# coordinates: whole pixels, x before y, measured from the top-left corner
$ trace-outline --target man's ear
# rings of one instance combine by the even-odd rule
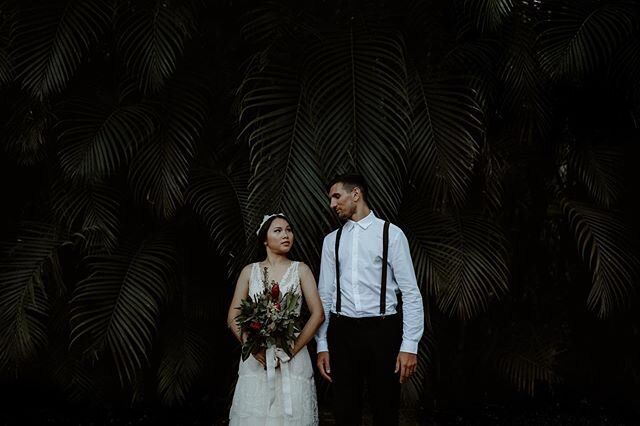
[[[358,187],[354,187],[353,192],[354,190],[354,200],[356,201],[361,197],[360,188]]]

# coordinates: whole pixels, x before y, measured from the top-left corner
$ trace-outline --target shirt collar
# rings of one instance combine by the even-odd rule
[[[345,230],[349,231],[353,230],[356,225],[363,229],[366,229],[375,221],[376,217],[372,210],[367,216],[363,218],[358,221],[354,221],[350,219],[346,222],[345,226]]]

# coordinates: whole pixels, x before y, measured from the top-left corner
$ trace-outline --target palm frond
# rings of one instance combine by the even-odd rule
[[[70,1],[61,11],[54,2],[18,10],[19,21],[16,25],[15,44],[12,56],[17,72],[17,78],[32,95],[41,100],[62,92],[89,50],[107,26],[111,16],[111,6],[106,0],[91,0],[89,1]]]
[[[481,32],[493,32],[498,30],[501,26],[503,22],[509,15],[512,11],[514,5],[512,0],[464,0],[464,6],[465,10],[470,16],[473,21],[475,27]]]
[[[118,11],[118,26],[119,32],[118,49],[122,52],[127,68],[136,79],[141,90],[146,93],[153,93],[158,91],[175,72],[179,58],[183,54],[185,42],[190,38],[193,27],[194,17],[191,10],[185,5],[180,5],[176,2],[154,2],[154,8],[138,8],[124,7]]]
[[[7,151],[12,154],[18,164],[26,166],[32,166],[43,162],[48,156],[47,150],[48,136],[53,118],[51,113],[45,105],[38,103],[32,103],[23,96],[18,96],[17,100],[13,103],[10,117],[1,127],[7,139]]]
[[[638,275],[640,271],[640,261],[637,256],[638,251],[631,238],[632,232],[616,215],[611,212],[561,198],[560,202],[563,212],[575,237],[580,255],[592,274],[592,286],[587,302],[589,308],[596,311],[601,318],[607,317],[617,308],[627,305],[632,294],[634,294]]]
[[[316,139],[300,75],[293,67],[274,67],[249,78],[247,94],[243,97],[241,119],[246,120],[246,129],[251,150],[251,175],[249,204],[260,213],[259,220],[262,214],[283,211],[292,222],[293,227],[304,231],[297,240],[296,249],[307,263],[314,264],[319,257],[319,248],[316,242],[330,226],[327,215],[317,214],[327,208],[319,155],[316,150]]]
[[[281,2],[275,1],[262,1],[243,15],[241,32],[246,40],[251,43],[272,43],[277,39],[285,35],[290,35],[298,37],[303,29],[310,31],[306,22],[313,18],[307,15],[303,4],[299,7],[296,5],[289,4],[285,7]]]
[[[478,150],[477,138],[481,130],[481,113],[471,88],[460,79],[429,79],[422,76],[416,76],[412,83],[411,99],[414,110],[414,117],[410,149],[410,174],[425,195],[428,196],[433,206],[438,208],[451,202],[456,206],[461,206],[465,200]]]
[[[398,36],[388,34],[384,32],[372,33],[360,28],[352,28],[342,33],[327,35],[311,51],[309,68],[310,72],[309,91],[314,120],[317,124],[318,145],[325,176],[332,177],[338,173],[356,170],[366,177],[371,188],[370,200],[373,208],[384,217],[391,219],[396,216],[401,200],[402,178],[406,172],[405,161],[410,120],[405,61],[402,43]]]
[[[121,382],[130,383],[135,379],[136,371],[146,364],[155,335],[162,305],[167,302],[169,285],[174,278],[176,262],[175,235],[169,231],[164,231],[142,242],[137,247],[130,249],[123,248],[110,255],[98,255],[87,258],[87,262],[90,274],[78,283],[71,301],[71,347],[78,345],[85,353],[98,357],[104,351],[108,351],[114,360]]]
[[[550,83],[541,68],[534,51],[535,35],[531,26],[525,23],[518,23],[514,30],[513,40],[510,44],[505,60],[501,61],[498,73],[500,79],[504,85],[504,93],[500,107],[503,115],[515,115],[514,127],[519,129],[520,139],[531,144],[533,135],[542,136],[547,135],[551,128],[552,105],[551,104]]]
[[[171,333],[167,333],[160,363],[157,373],[158,391],[164,404],[169,405],[179,404],[185,401],[188,391],[210,361],[207,349],[207,343],[209,339],[202,335],[183,321],[181,324],[175,326]]]
[[[560,352],[553,346],[550,345],[533,350],[515,350],[503,353],[498,359],[498,370],[509,382],[519,390],[527,393],[532,397],[534,397],[536,385],[542,383],[549,386],[561,382],[561,379],[557,372],[557,356]]]
[[[607,73],[608,80],[618,93],[635,103],[637,106],[640,98],[640,84],[638,84],[638,76],[640,76],[640,29],[637,29],[635,33],[615,52],[612,59]]]
[[[163,103],[167,107],[159,113],[161,123],[156,132],[144,147],[137,153],[132,162],[129,175],[129,181],[133,187],[135,196],[141,205],[149,204],[157,217],[169,219],[184,202],[184,194],[187,187],[192,160],[195,152],[196,141],[205,122],[207,112],[206,91],[197,85],[197,76],[181,76],[167,85],[166,98]]]
[[[508,289],[507,243],[502,229],[495,223],[489,219],[478,216],[461,215],[455,219],[455,233],[450,243],[457,255],[451,256],[448,264],[447,275],[448,281],[446,286],[440,294],[437,303],[440,310],[449,315],[455,315],[461,319],[467,319],[487,309],[489,302],[502,296]]]
[[[47,320],[49,305],[46,284],[49,279],[49,273],[54,269],[59,268],[57,251],[64,242],[64,235],[55,227],[49,224],[33,222],[24,222],[15,241],[2,244],[0,262],[0,344],[0,368],[4,369],[12,362],[14,369],[20,364],[32,358],[47,343]]]
[[[121,106],[114,108],[107,105],[102,105],[94,99],[77,100],[68,103],[59,126],[62,130],[58,138],[61,146],[59,153],[60,164],[66,176],[74,180],[79,180],[87,182],[103,180],[124,164],[130,160],[136,147],[151,134],[155,126],[152,110],[149,105],[141,104]]]
[[[0,88],[12,80],[13,76],[13,66],[11,62],[9,51],[10,45],[10,41],[12,37],[12,30],[10,22],[6,17],[9,13],[5,9],[6,5],[0,2],[0,28]]]
[[[568,165],[570,169],[570,173],[574,174],[583,185],[595,202],[605,208],[611,207],[622,193],[624,185],[624,155],[620,149],[612,146],[603,146],[599,147],[589,145],[581,147],[577,147],[570,152]]]
[[[549,0],[544,3],[544,7],[548,13],[546,28],[539,36],[539,51],[541,67],[552,77],[571,77],[587,75],[601,69],[616,47],[632,33],[634,26],[634,7],[620,3],[603,3],[592,1],[585,1],[565,0],[561,1]]]
[[[196,170],[187,194],[187,201],[209,229],[209,234],[221,255],[225,257],[236,258],[242,253],[244,246],[252,233],[244,219],[249,195],[248,185],[249,177],[248,167],[236,164],[236,168],[231,165],[227,170],[201,169]]]
[[[92,377],[90,369],[85,364],[79,355],[68,351],[68,348],[57,346],[49,356],[49,362],[48,369],[51,380],[63,390],[70,400],[77,402],[82,402],[88,400],[100,394],[99,386],[94,377]]]
[[[94,253],[105,249],[109,251],[115,248],[117,241],[117,235],[120,227],[118,194],[110,187],[103,184],[86,185],[69,182],[64,179],[60,179],[54,183],[52,191],[54,196],[53,211],[60,222],[66,225],[69,230],[81,234],[87,253]]]
[[[429,295],[435,298],[447,287],[449,259],[460,254],[450,243],[454,234],[454,224],[451,218],[440,213],[428,210],[420,204],[411,202],[404,205],[401,211],[400,222],[407,236],[410,246],[412,258],[419,286],[425,296]]]

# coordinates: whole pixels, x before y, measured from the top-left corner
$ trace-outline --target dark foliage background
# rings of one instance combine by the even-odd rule
[[[156,416],[148,421],[191,424],[223,420],[229,405],[239,351],[223,324],[238,267],[254,259],[253,230],[264,212],[286,211],[298,231],[295,255],[317,272],[322,236],[338,225],[328,208],[323,184],[337,173],[358,170],[370,180],[374,211],[402,226],[409,239],[427,313],[418,374],[403,390],[408,407],[417,406],[431,419],[495,407],[542,406],[603,407],[635,417],[632,404],[638,397],[640,344],[637,288],[639,261],[636,191],[640,112],[640,5],[635,1],[554,0],[248,1],[0,0],[0,181],[4,218],[0,234],[0,370],[4,399],[14,408],[3,415],[23,419],[37,412],[17,409],[21,402],[69,417],[73,404],[89,404],[97,417]],[[321,398],[329,391],[320,383]]]

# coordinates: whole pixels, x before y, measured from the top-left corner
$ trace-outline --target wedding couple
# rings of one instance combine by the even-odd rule
[[[375,425],[398,425],[400,385],[414,373],[416,368],[418,343],[423,333],[423,307],[406,237],[398,227],[376,217],[367,204],[368,189],[364,177],[357,175],[343,175],[332,180],[328,186],[331,207],[346,224],[326,236],[323,243],[318,287],[309,266],[289,260],[288,255],[294,242],[294,232],[286,216],[279,214],[266,216],[257,231],[258,241],[265,249],[264,260],[246,266],[240,274],[228,314],[228,325],[241,344],[244,338],[235,320],[242,299],[263,291],[262,272],[266,267],[270,278],[279,283],[281,292],[299,292],[306,302],[310,315],[291,349],[292,358],[285,357],[276,372],[265,370],[268,363],[264,349],[241,362],[230,414],[230,425],[282,425],[301,426],[318,424],[317,401],[312,364],[306,345],[315,334],[317,344],[317,367],[322,377],[331,383],[334,398],[333,409],[337,425],[357,425],[361,424],[362,396],[365,382]],[[399,294],[402,301],[402,312],[397,312]]]

